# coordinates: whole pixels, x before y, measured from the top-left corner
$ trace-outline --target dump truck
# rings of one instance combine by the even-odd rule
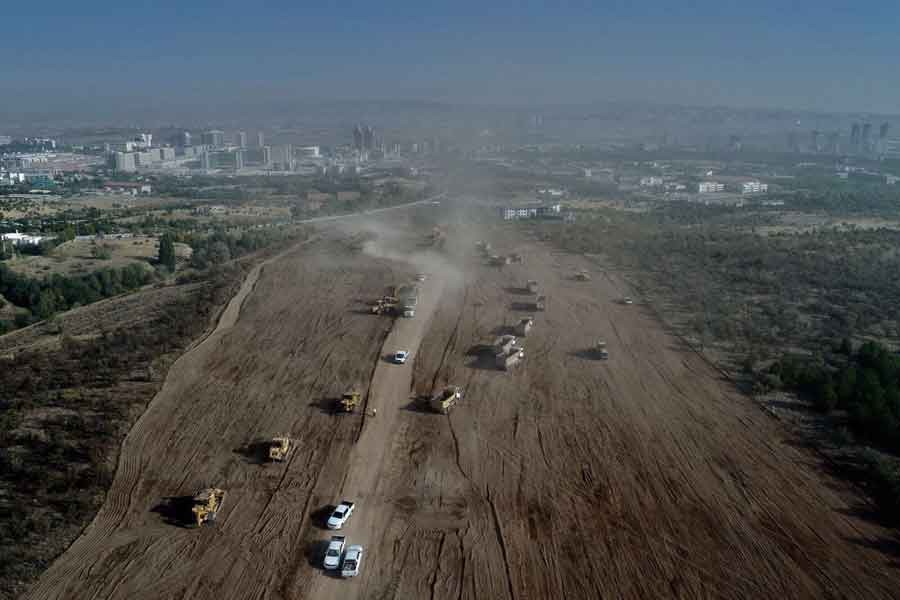
[[[278,436],[280,437],[275,437],[271,440],[269,448],[269,459],[273,461],[283,461],[289,453],[291,449],[291,441],[289,437],[285,436]]]
[[[525,357],[524,348],[519,346],[513,346],[508,351],[495,354],[495,363],[497,367],[502,370],[508,370],[521,362]]]
[[[344,393],[339,400],[339,410],[342,412],[350,413],[354,412],[361,403],[361,393],[356,390],[351,390]]]
[[[537,294],[539,287],[539,283],[535,280],[528,280],[526,286],[527,292],[533,294]]]
[[[525,337],[527,336],[533,326],[534,322],[533,317],[523,317],[518,323],[515,329],[518,336]]]
[[[398,309],[403,317],[410,318],[414,317],[418,301],[419,289],[417,285],[411,284],[400,286],[397,290],[397,296],[399,303]]]
[[[609,358],[609,354],[606,348],[606,341],[597,341],[593,348],[594,354],[598,359],[602,360],[606,360]]]
[[[448,386],[431,397],[428,403],[429,408],[434,412],[442,414],[448,414],[451,409],[461,397],[461,389],[457,386]]]
[[[217,488],[205,488],[197,493],[193,499],[192,511],[197,526],[201,526],[203,523],[215,521],[219,511],[222,507],[226,494],[224,490]]]

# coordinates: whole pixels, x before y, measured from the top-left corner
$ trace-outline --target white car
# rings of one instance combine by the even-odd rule
[[[415,279],[419,282],[423,282],[426,280],[427,276],[423,273],[420,273],[416,275]]]
[[[326,570],[334,570],[340,567],[345,541],[345,536],[332,536],[325,554],[323,565]]]
[[[359,574],[363,553],[363,547],[359,545],[352,545],[347,548],[341,569],[341,577],[353,577]]]
[[[342,528],[352,513],[354,508],[354,502],[342,501],[335,509],[327,521],[327,527],[334,530]]]
[[[409,358],[410,354],[408,351],[402,350],[397,352],[393,355],[392,359],[395,364],[405,364]]]
[[[633,299],[630,297],[625,297],[623,300],[624,304],[627,305],[632,305],[633,303]]]

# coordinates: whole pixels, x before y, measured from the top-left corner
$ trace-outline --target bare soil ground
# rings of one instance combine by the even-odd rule
[[[437,275],[425,282],[416,319],[395,321],[366,314],[363,302],[439,258],[413,264],[353,253],[331,239],[285,254],[250,277],[215,332],[174,364],[164,386],[125,441],[112,489],[95,521],[25,597],[35,599],[530,598],[667,597],[893,598],[899,581],[894,535],[870,521],[854,489],[826,475],[817,459],[698,355],[681,345],[645,307],[619,302],[629,291],[614,272],[603,272],[582,257],[560,254],[539,243],[498,234],[490,240],[503,252],[521,251],[527,263],[498,269],[482,265],[468,244],[450,245],[447,258],[460,278]],[[328,509],[343,496],[360,503],[345,530],[349,542],[367,547],[360,577],[349,582],[327,576],[320,568]],[[469,351],[526,314],[536,314],[536,326],[525,342],[527,361],[512,372],[496,371]],[[183,498],[210,484],[228,490],[217,525],[200,529],[184,528]],[[410,397],[435,391],[447,383],[462,385],[466,395],[448,417],[418,411]],[[266,438],[285,432],[299,441],[286,463],[266,464],[255,451]],[[330,402],[354,382],[366,389],[366,413],[332,415]],[[518,290],[529,279],[538,279],[549,301],[545,312],[524,311],[529,298]],[[414,363],[401,367],[386,363],[383,355],[400,348],[413,350]],[[598,338],[607,341],[611,359],[601,363],[585,352]],[[577,283],[570,275],[589,267],[593,280]]]

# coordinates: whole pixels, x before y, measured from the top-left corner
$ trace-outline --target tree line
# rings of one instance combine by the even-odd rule
[[[0,264],[0,292],[7,300],[20,307],[27,309],[29,313],[16,316],[16,325],[23,326],[39,320],[48,319],[56,313],[104,299],[140,287],[153,281],[156,276],[153,270],[144,265],[135,263],[121,268],[107,268],[88,274],[74,277],[54,274],[40,280],[16,273],[4,264]],[[0,322],[0,328],[8,330],[12,327],[9,323]]]

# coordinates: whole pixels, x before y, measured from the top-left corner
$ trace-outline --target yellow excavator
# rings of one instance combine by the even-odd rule
[[[354,412],[361,402],[361,393],[355,390],[351,390],[343,394],[339,402],[339,409],[343,412],[351,413]]]
[[[218,513],[222,506],[226,495],[224,490],[217,488],[207,488],[200,491],[194,496],[193,501],[192,512],[195,518],[197,526],[201,526],[203,523],[215,521]]]
[[[275,437],[271,440],[269,450],[269,456],[270,460],[280,462],[285,460],[291,449],[291,441],[289,437],[285,436],[278,436],[280,437]]]

